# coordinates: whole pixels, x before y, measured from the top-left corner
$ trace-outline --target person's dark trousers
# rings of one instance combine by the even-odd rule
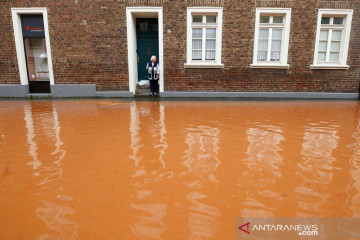
[[[158,92],[158,80],[149,80],[150,82],[150,89],[152,94],[154,94]]]

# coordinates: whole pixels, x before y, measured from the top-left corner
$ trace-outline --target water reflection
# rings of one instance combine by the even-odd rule
[[[282,150],[279,146],[281,142],[285,140],[282,134],[283,130],[282,127],[271,125],[257,125],[260,127],[249,128],[246,133],[249,144],[246,153],[249,157],[242,161],[249,168],[242,173],[246,176],[246,180],[241,186],[246,188],[250,188],[253,190],[248,192],[247,196],[244,203],[245,208],[241,210],[243,216],[261,217],[266,216],[274,216],[274,211],[279,205],[283,199],[282,193],[278,192],[276,187],[282,176],[281,166],[283,165],[283,157],[278,153]]]
[[[61,128],[56,107],[54,104],[48,104],[45,108],[37,109],[37,103],[29,103],[24,106],[24,110],[27,133],[27,139],[29,147],[29,154],[32,159],[28,164],[33,166],[34,173],[33,174],[36,180],[36,185],[41,186],[38,190],[39,196],[44,195],[44,199],[53,196],[51,200],[45,199],[37,200],[42,204],[35,210],[35,214],[46,224],[47,228],[56,233],[45,233],[40,235],[37,239],[73,239],[77,237],[78,233],[77,226],[66,219],[66,215],[75,213],[75,211],[63,201],[70,201],[73,199],[63,193],[63,187],[54,189],[53,183],[62,178],[63,173],[62,162],[67,152],[62,147],[63,143],[60,138],[60,134]],[[41,143],[42,149],[42,153],[40,158],[38,145],[36,142],[37,138]],[[49,150],[52,143],[55,148],[51,153]],[[54,197],[61,201],[60,203],[54,202]]]
[[[326,211],[322,206],[327,202],[331,192],[326,191],[328,185],[332,183],[334,174],[334,170],[333,163],[336,159],[332,155],[333,150],[337,147],[337,142],[339,138],[337,135],[339,125],[331,125],[327,123],[321,122],[319,123],[312,123],[306,126],[303,138],[302,151],[301,153],[303,161],[298,163],[297,166],[301,169],[297,173],[301,178],[303,182],[295,187],[295,193],[297,193],[298,203],[301,210],[298,216],[321,216],[322,211]]]
[[[192,189],[186,196],[187,203],[183,206],[189,210],[188,223],[188,227],[191,233],[187,239],[201,239],[204,237],[210,237],[214,238],[216,233],[217,233],[219,224],[216,218],[221,215],[221,213],[218,208],[205,203],[208,196],[201,191],[205,184],[209,187],[209,182],[217,183],[216,171],[221,162],[218,157],[219,149],[219,135],[220,131],[217,127],[203,126],[193,126],[185,129],[186,135],[185,143],[186,143],[188,147],[183,157],[183,163],[186,167],[187,171],[181,173],[180,176],[186,178],[183,182],[188,188]]]
[[[164,106],[156,102],[150,102],[149,108],[138,107],[135,102],[130,105],[130,129],[131,141],[130,148],[132,152],[130,159],[134,160],[134,173],[132,176],[135,180],[134,185],[136,192],[133,197],[133,202],[131,205],[137,220],[130,228],[134,236],[141,238],[161,239],[161,235],[165,231],[163,219],[167,214],[167,204],[163,203],[152,203],[155,196],[160,194],[161,189],[154,188],[152,184],[157,183],[160,187],[164,180],[168,179],[173,177],[173,172],[166,169],[166,162],[164,158],[168,146],[166,140],[165,113]],[[146,125],[141,129],[141,124]],[[147,155],[150,150],[151,156]],[[157,156],[153,155],[157,152]]]
[[[354,190],[353,196],[351,200],[350,207],[351,212],[353,217],[360,217],[360,112],[358,111],[356,112],[357,116],[355,123],[356,125],[355,130],[352,137],[353,137],[353,142],[347,146],[353,149],[353,154],[350,159],[351,171],[350,170],[352,177],[353,180],[351,185]]]

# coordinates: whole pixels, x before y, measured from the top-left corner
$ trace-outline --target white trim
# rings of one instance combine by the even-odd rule
[[[351,28],[352,19],[353,11],[352,9],[319,9],[318,12],[317,26],[316,35],[313,64],[309,67],[312,69],[348,69],[347,60],[349,44]],[[345,16],[344,23],[344,27],[341,29],[343,30],[340,49],[339,60],[339,64],[332,62],[327,63],[325,62],[317,63],[320,35],[321,25],[321,21],[322,15]],[[334,28],[330,27],[329,29],[336,29],[336,25]],[[327,48],[330,48],[330,44],[328,44]],[[331,35],[330,37],[327,39],[330,39]]]
[[[223,8],[221,7],[188,7],[187,10],[187,60],[183,67],[188,68],[219,68],[224,66],[221,61],[222,49],[222,40]],[[215,61],[206,61],[192,60],[192,13],[198,13],[202,14],[211,13],[217,13],[217,24],[215,28],[217,29],[216,34],[216,42],[215,57]],[[205,44],[205,41],[202,42]],[[207,33],[203,33],[203,35],[205,34]]]
[[[288,64],[283,64],[285,65],[279,64],[280,65],[276,64],[252,64],[251,63],[250,68],[266,68],[281,69],[289,69],[290,65]]]
[[[254,39],[253,60],[253,64],[250,65],[251,68],[275,68],[276,65],[279,68],[290,68],[287,62],[288,60],[289,36],[290,36],[291,14],[291,8],[256,8],[255,27]],[[281,46],[281,50],[280,61],[278,62],[257,61],[259,32],[260,24],[260,15],[263,13],[275,15],[278,14],[284,15],[284,25],[282,29],[284,29]],[[272,53],[268,51],[268,55]]]
[[[209,64],[205,63],[201,64],[191,63],[190,64],[186,63],[184,65],[185,68],[224,68],[224,64]]]
[[[348,65],[310,65],[310,69],[345,69],[345,70],[350,68],[350,66]]]
[[[51,48],[49,32],[48,19],[47,8],[11,8],[12,14],[15,42],[17,54],[19,70],[20,78],[21,85],[28,85],[28,79],[26,63],[25,53],[23,41],[22,29],[20,15],[23,14],[43,14],[44,28],[45,38],[47,50],[48,70],[49,68],[50,85],[55,85],[53,72],[52,59]]]
[[[163,46],[163,7],[126,7],[127,34],[128,54],[128,60],[129,82],[129,92],[135,93],[136,85],[138,81],[137,61],[136,44],[136,16],[133,14],[140,15],[143,13],[156,13],[158,18],[158,28],[159,50],[159,61],[161,73],[160,72],[159,87],[159,91],[164,93],[164,75],[165,69],[164,71]]]

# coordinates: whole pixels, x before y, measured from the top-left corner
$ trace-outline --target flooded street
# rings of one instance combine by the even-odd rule
[[[0,239],[220,239],[234,239],[235,217],[360,217],[360,101],[129,101],[100,99],[96,100],[15,101],[5,100],[0,101]]]

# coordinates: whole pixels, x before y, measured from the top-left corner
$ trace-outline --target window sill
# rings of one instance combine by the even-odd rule
[[[184,66],[186,68],[224,68],[224,64],[217,64],[201,63],[185,63]]]
[[[332,69],[337,70],[335,69],[345,70],[349,69],[350,66],[348,65],[310,65],[310,69]]]
[[[263,68],[280,69],[289,69],[290,65],[288,64],[252,64],[251,63],[250,68]]]

